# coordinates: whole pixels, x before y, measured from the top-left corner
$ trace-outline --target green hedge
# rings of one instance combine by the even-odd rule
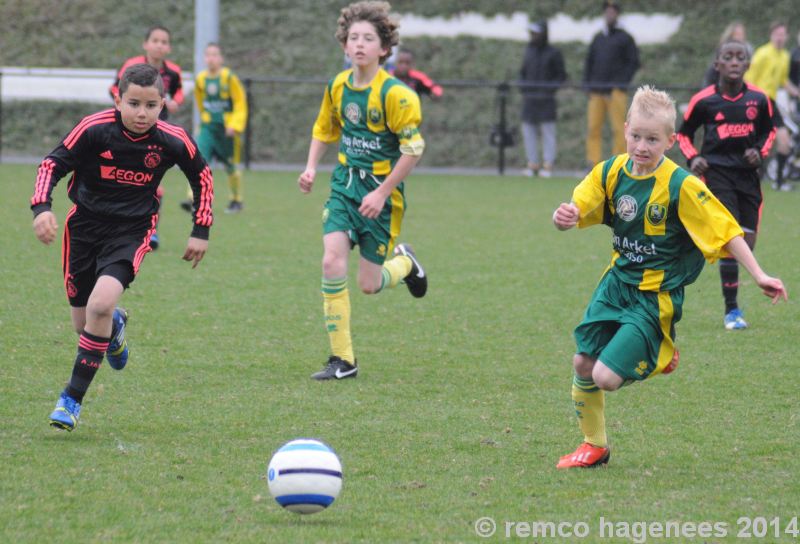
[[[145,28],[154,23],[166,24],[173,32],[173,59],[189,71],[192,67],[194,7],[190,0],[137,3],[135,25],[118,3],[107,0],[33,0],[26,2],[5,2],[0,7],[0,65],[114,68],[130,55],[140,53]],[[332,35],[342,2],[303,0],[221,0],[221,40],[230,64],[242,77],[286,76],[327,79],[341,68],[342,52]],[[753,10],[753,3],[740,0],[703,2],[623,1],[624,10],[683,14],[684,22],[669,44],[641,47],[642,67],[634,82],[684,86],[699,84],[723,27],[733,19],[746,19],[753,44],[765,43],[769,21],[778,17],[797,24],[793,0],[773,0],[769,10]],[[460,89],[450,86],[440,102],[423,101],[424,133],[429,145],[424,164],[483,167],[496,165],[496,151],[487,145],[489,133],[497,118],[496,94],[492,87]],[[322,90],[322,84],[268,84],[253,85],[253,160],[303,163]],[[419,66],[438,80],[498,80],[515,79],[524,50],[524,43],[463,37],[437,39],[426,37],[403,40],[416,52]],[[99,108],[87,105],[24,102],[3,104],[2,131],[4,153],[44,154],[81,116]],[[443,17],[467,10],[493,15],[527,10],[534,19],[563,12],[580,18],[599,14],[601,2],[543,0],[538,2],[479,0],[468,2],[453,0],[428,1],[404,0],[393,2],[396,11]],[[577,90],[560,91],[559,165],[582,167],[585,126],[585,97]],[[580,82],[586,46],[578,43],[561,44],[571,83]],[[518,126],[519,96],[513,91],[508,109],[510,125]],[[509,167],[523,165],[520,145],[508,151]],[[190,104],[175,121],[190,123]],[[678,102],[687,101],[690,91],[675,92]],[[58,13],[58,24],[53,24],[52,13]]]

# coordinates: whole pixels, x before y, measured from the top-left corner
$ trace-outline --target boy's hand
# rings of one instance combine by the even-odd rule
[[[708,169],[708,164],[705,158],[698,155],[691,162],[690,170],[695,176],[699,177],[704,175]]]
[[[359,213],[365,217],[371,219],[376,219],[380,214],[386,201],[386,197],[376,189],[367,194],[362,200],[362,202],[359,208]]]
[[[165,105],[169,113],[173,114],[177,112],[179,108],[179,104],[175,101],[171,99],[167,99],[165,102]]]
[[[199,238],[190,237],[188,241],[186,249],[182,259],[186,261],[193,261],[192,269],[194,269],[203,258],[208,248],[208,240],[204,240]]]
[[[560,230],[567,230],[577,225],[580,215],[580,210],[574,203],[563,203],[553,212],[553,224]]]
[[[747,148],[744,153],[744,157],[747,162],[750,166],[756,167],[760,166],[762,161],[761,156],[758,150],[754,148]]]
[[[784,285],[780,279],[765,275],[762,277],[756,279],[758,285],[764,294],[772,299],[773,304],[777,303],[782,297],[784,301],[788,301],[788,294]]]
[[[236,131],[233,127],[226,127],[225,129],[225,133],[226,137],[232,138],[236,136],[237,132]]]
[[[53,212],[51,211],[44,211],[36,216],[33,221],[33,229],[38,240],[47,245],[48,245],[54,241],[58,228],[57,221]]]
[[[306,194],[311,192],[316,174],[316,170],[307,168],[298,178],[298,184],[301,191]]]

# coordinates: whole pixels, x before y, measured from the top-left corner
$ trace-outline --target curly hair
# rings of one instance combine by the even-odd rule
[[[379,61],[382,65],[390,56],[392,47],[399,43],[399,22],[388,14],[392,6],[386,1],[361,1],[349,5],[341,10],[337,23],[336,38],[342,45],[346,44],[350,27],[357,22],[366,21],[373,25],[380,40],[382,48],[387,50],[386,54],[380,57]]]

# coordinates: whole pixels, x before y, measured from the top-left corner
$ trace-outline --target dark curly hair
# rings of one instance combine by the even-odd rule
[[[380,40],[382,48],[387,50],[387,54],[380,57],[379,61],[382,65],[391,54],[391,49],[399,43],[398,22],[388,15],[392,5],[384,1],[360,1],[343,8],[337,22],[336,38],[342,45],[346,44],[349,30],[353,23],[365,21],[373,25]]]

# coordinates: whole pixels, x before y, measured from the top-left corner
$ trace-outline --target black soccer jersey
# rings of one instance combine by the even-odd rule
[[[192,236],[207,240],[212,220],[213,181],[211,171],[193,140],[183,128],[160,120],[145,134],[134,134],[125,129],[118,110],[108,109],[86,117],[70,132],[60,145],[43,160],[39,167],[31,207],[35,216],[51,208],[52,192],[58,181],[68,173],[73,172],[68,187],[68,196],[82,212],[111,221],[124,221],[145,218],[158,212],[159,206],[156,191],[166,171],[176,163],[187,177],[194,195],[194,222]]]
[[[758,149],[763,159],[768,155],[776,133],[773,123],[772,104],[764,92],[756,87],[745,83],[741,93],[734,97],[724,96],[716,85],[708,86],[693,96],[684,115],[684,120],[677,137],[681,151],[688,161],[701,154],[710,165],[738,168],[754,169],[744,158],[744,151],[749,148]],[[693,138],[696,131],[701,125],[704,129],[704,137],[700,153],[693,144]]]

